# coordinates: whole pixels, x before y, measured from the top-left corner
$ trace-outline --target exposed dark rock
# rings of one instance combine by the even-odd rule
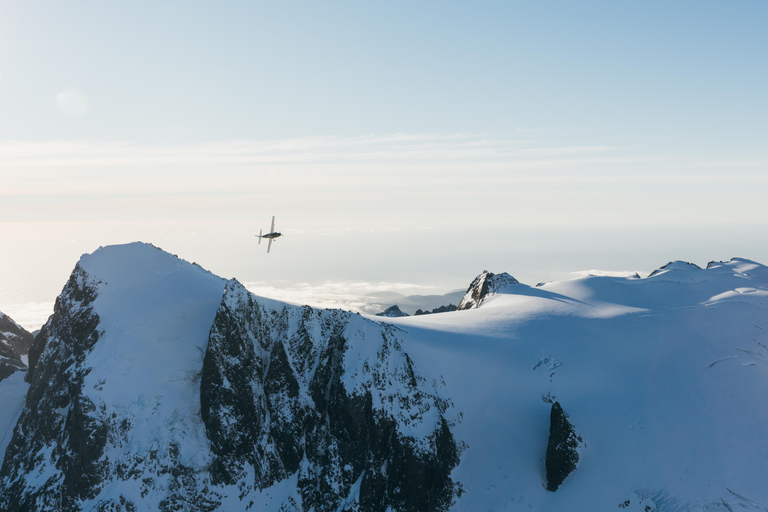
[[[736,262],[755,263],[754,261],[747,259],[739,257],[734,257],[727,261],[711,261],[706,265],[706,269],[708,269],[722,265],[728,263]]]
[[[460,485],[452,481],[449,474],[459,461],[459,448],[444,414],[449,404],[431,391],[425,380],[417,375],[392,327],[379,325],[347,312],[290,308],[275,312],[259,304],[238,282],[230,282],[211,332],[201,384],[202,415],[214,455],[211,471],[213,482],[237,486],[245,496],[252,490],[266,488],[297,474],[297,495],[281,505],[287,510],[412,511],[446,511],[460,491]],[[354,371],[347,362],[350,335],[379,348]],[[436,408],[440,419],[427,439],[414,438],[406,432],[409,424],[419,424]],[[355,389],[350,389],[348,372],[355,371]]]
[[[554,492],[575,469],[579,460],[578,448],[583,445],[583,440],[576,432],[567,415],[563,410],[559,402],[555,401],[552,405],[550,416],[550,434],[546,454],[546,464],[547,490]]]
[[[0,312],[0,381],[18,371],[26,370],[27,367],[22,356],[26,356],[33,341],[33,336],[7,316]]]
[[[672,261],[653,271],[648,277],[652,277],[656,275],[665,270],[685,269],[688,270],[701,270],[701,267],[695,264],[690,262],[680,261]],[[711,261],[708,266],[712,264]]]
[[[376,314],[376,316],[392,317],[405,317],[410,315],[401,311],[398,305],[394,305],[381,312]]]
[[[457,308],[459,310],[464,310],[476,308],[491,295],[496,293],[505,287],[514,284],[520,284],[517,280],[507,273],[494,274],[485,270],[473,280]]]
[[[456,311],[458,307],[453,304],[443,305],[436,308],[433,308],[431,312],[429,311],[425,311],[418,309],[413,315],[416,316],[428,314],[432,314],[448,312]]]
[[[83,383],[93,368],[87,367],[87,357],[104,334],[100,329],[100,319],[92,307],[97,297],[99,284],[77,265],[56,302],[54,313],[36,338],[30,352],[30,369],[26,378],[30,383],[25,406],[17,423],[0,470],[0,510],[10,512],[80,512],[87,501],[92,500],[87,510],[121,511],[130,512],[141,508],[125,496],[98,499],[105,485],[121,481],[140,482],[142,496],[151,491],[161,497],[153,509],[164,511],[198,510],[207,512],[216,509],[220,503],[216,492],[198,484],[206,480],[180,461],[179,450],[174,442],[165,447],[168,453],[161,457],[155,452],[126,454],[111,461],[107,456],[107,448],[122,448],[132,426],[129,418],[105,413],[104,403],[88,397]],[[45,475],[45,479],[29,479],[30,474]]]

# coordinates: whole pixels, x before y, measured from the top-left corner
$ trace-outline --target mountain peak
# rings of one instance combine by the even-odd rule
[[[648,277],[652,277],[656,275],[660,274],[666,271],[682,271],[701,270],[701,267],[693,263],[680,260],[676,260],[668,263],[653,271]]]
[[[91,277],[110,282],[119,282],[127,284],[139,274],[150,276],[168,275],[183,267],[193,268],[197,271],[210,275],[212,274],[195,263],[191,263],[152,244],[141,242],[134,242],[130,243],[105,246],[100,247],[92,253],[83,255],[80,259],[78,266],[87,272]]]
[[[409,316],[408,314],[401,311],[398,305],[394,305],[389,307],[382,312],[376,314],[376,316],[395,317],[402,317]]]
[[[507,286],[520,283],[513,277],[505,272],[497,274],[485,270],[473,280],[457,308],[459,310],[464,310],[477,308],[483,302],[491,295],[495,294]]]

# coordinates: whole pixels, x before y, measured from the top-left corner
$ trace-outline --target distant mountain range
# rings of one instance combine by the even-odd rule
[[[410,316],[415,314],[418,309],[431,311],[433,309],[450,304],[458,304],[466,293],[466,289],[460,289],[441,295],[405,295],[395,292],[375,292],[367,294],[362,297],[362,301],[366,303],[365,310],[367,312],[374,313],[382,311],[392,306],[397,305],[399,310]]]
[[[81,258],[56,301],[55,312],[34,339],[5,315],[0,316],[0,511],[25,511],[409,511],[762,511],[767,510],[768,403],[768,267],[743,258],[711,263],[705,269],[683,262],[670,262],[646,278],[593,276],[529,287],[505,273],[482,272],[466,289],[446,296],[410,297],[376,294],[383,306],[396,304],[412,316],[382,317],[291,305],[251,294],[236,280],[226,280],[146,243],[105,247]],[[414,316],[415,311],[454,303],[457,311]]]

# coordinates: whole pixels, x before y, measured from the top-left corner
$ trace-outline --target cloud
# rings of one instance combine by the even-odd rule
[[[513,159],[550,157],[579,154],[597,154],[611,151],[610,147],[545,147],[534,141],[476,135],[396,135],[344,137],[328,136],[269,141],[237,140],[190,145],[162,146],[141,145],[128,142],[0,141],[0,161],[28,168],[83,168],[109,166],[121,167],[144,166],[170,167],[181,166],[197,168],[210,165],[238,166],[261,165],[283,166],[306,164],[321,165],[352,164],[359,170],[358,163],[416,161],[421,163],[434,161],[451,162],[457,159],[476,162],[496,161],[505,162]],[[78,95],[87,103],[85,97],[74,91],[58,94],[62,108],[71,108],[70,112],[75,112]]]
[[[619,271],[603,270],[594,269],[590,270],[583,270],[570,272],[570,276],[574,278],[579,278],[595,276],[606,277],[631,277],[637,274],[641,276],[649,274],[647,272],[631,271]]]
[[[28,331],[32,332],[41,328],[51,314],[53,314],[54,302],[27,302],[29,303],[2,304],[2,312]]]
[[[382,136],[371,135],[352,137],[323,136],[270,141],[240,140],[169,146],[142,145],[129,142],[90,141],[84,142],[52,141],[0,141],[0,173],[12,178],[23,170],[30,178],[16,180],[18,187],[34,182],[44,190],[59,190],[60,184],[87,189],[89,183],[110,184],[115,189],[138,185],[135,178],[152,178],[153,184],[180,187],[196,182],[201,189],[218,183],[228,187],[235,181],[252,181],[256,175],[260,184],[283,183],[301,176],[303,185],[313,186],[340,179],[350,182],[380,177],[391,183],[464,183],[469,176],[475,184],[480,181],[499,183],[606,182],[629,183],[727,180],[729,176],[715,171],[714,166],[738,167],[749,178],[761,177],[767,164],[763,162],[722,162],[715,165],[658,156],[652,158],[608,146],[560,146],[509,136],[474,134],[425,135],[421,134],[394,134]],[[68,115],[82,115],[87,109],[87,98],[76,91],[65,91],[56,96],[61,110]],[[706,167],[710,172],[699,172]]]
[[[299,305],[309,305],[314,307],[343,309],[355,312],[374,314],[382,311],[381,292],[389,292],[397,296],[439,294],[446,293],[438,286],[427,286],[409,283],[400,283],[380,282],[376,283],[340,281],[329,281],[319,284],[300,283],[278,287],[262,282],[247,282],[243,283],[246,289],[259,296]]]
[[[262,212],[448,212],[467,215],[481,211],[502,212],[507,224],[552,225],[657,224],[672,218],[684,223],[765,218],[758,192],[768,180],[768,166],[755,161],[741,166],[725,162],[714,168],[697,160],[659,155],[640,155],[628,149],[596,144],[580,146],[533,140],[531,134],[507,134],[405,134],[307,137],[281,140],[233,140],[190,145],[148,145],[129,142],[0,141],[0,213],[21,220],[48,218],[193,218],[203,220],[218,214],[239,219],[255,208]]]

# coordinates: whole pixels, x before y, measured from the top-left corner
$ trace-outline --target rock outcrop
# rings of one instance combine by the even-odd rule
[[[665,271],[694,270],[701,270],[701,267],[693,263],[679,260],[668,263],[653,271],[648,277],[652,277],[657,275]],[[711,267],[713,262],[710,263],[707,268]]]
[[[387,308],[382,312],[376,314],[376,316],[389,317],[395,318],[396,317],[405,317],[410,315],[400,310],[399,305],[394,305]]]
[[[0,312],[0,382],[4,379],[17,371],[24,371],[27,367],[25,360],[33,341],[33,336],[27,331],[16,323],[8,316]]]
[[[507,286],[520,283],[516,279],[507,273],[494,274],[485,270],[473,280],[461,301],[457,307],[458,310],[465,310],[479,307],[485,300]]]
[[[576,432],[574,427],[570,422],[567,415],[563,410],[559,402],[555,401],[552,405],[550,416],[550,434],[546,454],[546,466],[547,490],[554,492],[575,469],[579,460],[578,450],[583,444],[583,440]]]
[[[457,310],[457,306],[453,304],[444,305],[434,308],[430,311],[426,311],[419,309],[414,313],[414,316],[419,316],[421,315],[432,314],[450,312]]]
[[[9,511],[20,510],[56,510],[65,512],[79,510],[79,502],[92,496],[103,477],[104,466],[101,459],[108,435],[108,427],[102,420],[93,419],[94,405],[83,393],[83,379],[89,370],[84,365],[85,355],[99,339],[98,324],[100,319],[92,311],[91,305],[96,295],[95,285],[78,265],[55,304],[54,314],[42,329],[30,351],[28,380],[30,385],[25,407],[7,450],[0,474],[0,509]],[[26,474],[34,468],[47,476],[43,485],[30,485]]]
[[[265,488],[295,477],[295,492],[280,505],[286,510],[413,511],[440,511],[449,508],[461,487],[450,479],[450,472],[459,462],[459,448],[444,414],[450,405],[416,372],[408,355],[403,350],[395,327],[376,324],[346,311],[288,307],[273,310],[260,303],[236,281],[230,281],[213,327],[204,363],[201,387],[202,414],[214,456],[211,468],[213,484],[238,490],[245,501]]]

